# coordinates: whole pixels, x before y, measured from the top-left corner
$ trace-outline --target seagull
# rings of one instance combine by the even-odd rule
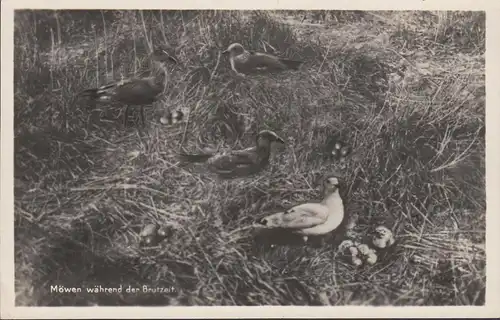
[[[281,71],[290,69],[297,70],[303,61],[292,60],[283,58],[280,58],[270,54],[251,51],[247,51],[240,43],[234,43],[221,53],[225,54],[229,53],[229,57],[232,70],[238,74],[243,76],[248,73],[262,69],[269,71]]]
[[[227,153],[218,154],[212,151],[200,154],[193,154],[179,153],[180,158],[185,161],[192,162],[205,162],[209,170],[217,174],[223,178],[233,178],[239,176],[245,176],[257,173],[269,165],[269,161],[271,148],[271,144],[275,142],[285,145],[285,141],[274,132],[269,130],[261,130],[256,138],[255,146],[240,150],[233,150]]]
[[[333,231],[339,227],[344,218],[344,206],[343,201],[339,193],[339,181],[337,177],[329,176],[323,180],[323,200],[319,203],[314,203],[310,202],[297,205],[285,211],[272,214],[257,221],[258,224],[268,228],[277,228],[289,230],[296,234],[302,235],[304,242],[307,242],[308,236],[319,235],[323,235]]]
[[[119,81],[106,84],[96,88],[91,88],[84,90],[77,95],[86,97],[95,102],[108,103],[113,102],[117,102],[125,105],[125,111],[123,120],[125,126],[126,124],[130,106],[141,106],[140,119],[144,127],[144,111],[142,107],[153,104],[164,90],[166,75],[166,66],[167,62],[176,64],[177,60],[160,47],[157,47],[149,57],[153,63],[150,77],[140,78],[130,78]]]

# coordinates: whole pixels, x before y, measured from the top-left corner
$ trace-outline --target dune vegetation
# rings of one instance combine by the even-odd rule
[[[15,230],[16,304],[46,306],[81,305],[483,305],[485,300],[485,17],[484,12],[377,11],[40,11],[22,10],[15,13],[14,97],[15,120]],[[259,239],[251,224],[264,215],[319,196],[318,182],[323,175],[333,173],[339,175],[348,220],[353,222],[355,235],[366,236],[375,226],[384,225],[393,231],[397,243],[372,266],[354,267],[335,250],[344,233],[334,233],[321,245],[271,245]],[[146,128],[122,126],[119,116],[124,108],[101,105],[94,108],[75,96],[81,90],[132,75],[148,68],[147,54],[158,43],[173,49],[180,63],[169,70],[167,87],[159,102],[146,109]],[[273,150],[269,169],[255,177],[220,181],[197,166],[181,165],[175,154],[181,145],[190,151],[211,144],[234,149],[251,146],[258,131],[270,128],[288,141],[284,147]],[[248,48],[306,61],[299,71],[235,78],[227,59],[219,53],[235,41]],[[167,293],[56,293],[49,288],[58,285],[69,288],[128,287],[174,288]],[[155,247],[139,247],[139,231],[150,221],[169,227],[169,236]],[[333,159],[327,146],[338,136],[354,150],[343,162]],[[160,116],[179,107],[190,111],[183,122],[176,125],[162,125]]]

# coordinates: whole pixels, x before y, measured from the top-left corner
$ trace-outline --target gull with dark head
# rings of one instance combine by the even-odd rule
[[[274,132],[269,130],[261,130],[257,136],[255,142],[255,146],[240,150],[233,150],[229,152],[221,154],[210,152],[199,154],[192,154],[180,153],[179,156],[183,161],[192,162],[205,162],[209,170],[224,178],[231,178],[245,176],[257,173],[266,168],[269,164],[272,143],[276,143],[285,144],[285,141]]]

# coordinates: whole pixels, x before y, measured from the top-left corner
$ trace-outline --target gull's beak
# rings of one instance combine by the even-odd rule
[[[282,137],[276,136],[275,139],[276,142],[283,144],[285,144],[285,143],[284,139],[280,138]]]
[[[226,54],[230,51],[227,50],[225,50],[220,53],[225,54]]]

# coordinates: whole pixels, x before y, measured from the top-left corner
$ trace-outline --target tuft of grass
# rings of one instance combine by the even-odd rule
[[[484,12],[310,12],[305,20],[301,11],[19,11],[15,14],[15,168],[16,304],[46,306],[69,305],[452,305],[484,305],[485,269]],[[265,214],[320,197],[317,190],[320,176],[334,172],[340,174],[347,215],[356,222],[355,232],[364,236],[378,224],[391,228],[398,239],[394,248],[383,254],[376,265],[357,269],[339,258],[335,244],[345,236],[342,231],[327,237],[324,246],[282,245],[271,247],[250,227],[254,221]],[[120,106],[90,106],[73,98],[78,91],[148,70],[147,54],[157,43],[171,48],[181,64],[170,69],[162,100],[147,110],[147,132],[120,127]],[[182,166],[175,157],[176,148],[196,149],[210,145],[223,149],[252,146],[256,132],[270,128],[288,139],[286,148],[273,150],[271,164],[265,173],[252,178],[220,181],[197,166]],[[220,51],[235,41],[248,48],[306,61],[299,71],[266,76],[235,77]],[[168,227],[169,236],[154,248],[139,247],[138,234],[145,223],[157,223]],[[175,288],[168,293],[128,294],[84,293],[96,285]],[[326,146],[338,137],[354,148],[354,153],[341,163],[333,160]],[[187,121],[177,126],[162,126],[158,120],[162,113],[181,107],[190,110]],[[49,287],[56,285],[85,288],[82,294],[53,294]]]

